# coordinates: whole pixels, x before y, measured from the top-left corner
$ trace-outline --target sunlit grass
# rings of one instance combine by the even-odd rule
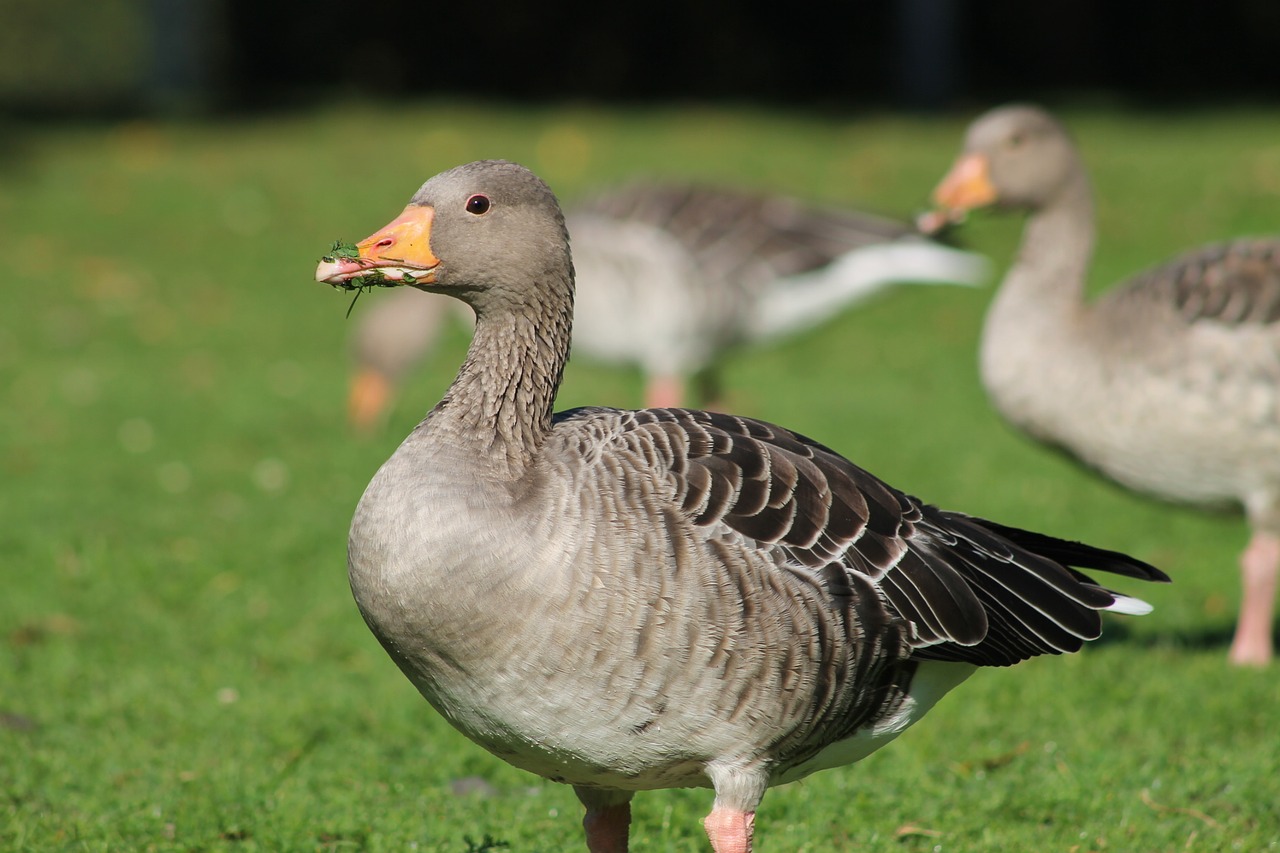
[[[602,183],[642,173],[732,181],[905,215],[920,209],[957,148],[964,121],[875,116],[842,119],[731,109],[502,108],[443,102],[420,105],[349,105],[314,114],[170,124],[146,122],[32,129],[0,176],[0,213],[11,249],[0,331],[0,736],[0,848],[18,850],[425,850],[463,853],[487,834],[521,852],[580,849],[579,808],[570,791],[513,770],[449,730],[401,677],[363,626],[346,589],[344,551],[349,514],[371,473],[442,390],[460,360],[466,332],[451,329],[439,355],[417,375],[382,437],[358,441],[343,424],[347,297],[310,281],[315,261],[338,239],[357,239],[387,220],[429,175],[472,158],[505,157],[531,165],[568,201]],[[897,485],[942,505],[1132,552],[1169,570],[1175,587],[1136,590],[1158,607],[1149,618],[1113,622],[1115,638],[1071,659],[1044,660],[974,678],[898,743],[863,763],[769,793],[759,823],[763,850],[1258,850],[1276,842],[1280,755],[1274,744],[1275,677],[1222,665],[1238,593],[1234,562],[1246,534],[1241,520],[1168,507],[1125,493],[1012,433],[987,407],[977,381],[973,354],[988,291],[916,287],[885,296],[806,337],[734,357],[725,374],[731,406],[816,436]],[[1100,242],[1096,289],[1182,248],[1230,235],[1276,231],[1280,165],[1275,113],[1140,114],[1068,112],[1099,187]],[[702,851],[706,791],[643,794],[637,799],[634,850]],[[573,362],[561,404],[636,404],[637,374]],[[961,236],[1004,266],[1018,240],[1017,222],[978,215]]]

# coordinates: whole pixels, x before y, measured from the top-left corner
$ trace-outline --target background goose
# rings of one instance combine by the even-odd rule
[[[796,333],[820,323],[844,308],[894,283],[981,283],[989,274],[986,259],[924,239],[913,227],[873,215],[803,203],[791,198],[702,185],[635,183],[594,196],[575,206],[568,218],[579,288],[575,311],[574,352],[599,360],[640,366],[646,381],[647,405],[675,406],[684,401],[686,379],[698,375],[705,381],[704,398],[715,394],[714,363],[730,347]],[[429,351],[442,309],[430,296],[404,290],[363,315],[357,327],[353,352],[356,364],[350,406],[353,424],[364,431],[377,423],[399,378]],[[420,334],[411,334],[416,319],[421,318]]]
[[[360,500],[349,534],[349,575],[354,596],[369,626],[401,669],[440,713],[467,736],[515,766],[573,786],[586,808],[586,844],[595,853],[626,850],[632,794],[664,787],[713,787],[716,802],[704,825],[716,853],[749,852],[756,808],[768,787],[860,759],[895,737],[980,665],[1008,665],[1034,655],[1074,651],[1101,631],[1100,610],[1146,613],[1147,605],[1102,587],[1070,565],[1165,581],[1161,571],[1125,556],[926,506],[803,436],[751,419],[682,409],[619,410],[592,407],[552,414],[569,346],[575,286],[565,227],[553,194],[535,175],[510,162],[488,161],[455,168],[424,183],[400,216],[358,245],[359,257],[323,260],[316,278],[349,288],[370,272],[467,301],[477,318],[466,361],[446,394],[377,473]]]
[[[362,432],[368,432],[381,422],[399,386],[408,373],[433,350],[451,307],[465,307],[452,300],[443,299],[409,288],[397,290],[384,299],[374,300],[362,314],[350,341],[351,354],[354,366],[348,398],[348,414],[351,424]]]
[[[1020,250],[988,313],[982,337],[980,373],[993,403],[1005,418],[1038,439],[1061,446],[1123,485],[1163,498],[1203,505],[1242,504],[1252,528],[1252,539],[1242,555],[1243,601],[1229,659],[1238,664],[1264,665],[1272,656],[1272,611],[1280,562],[1280,239],[1240,240],[1197,249],[1142,274],[1091,303],[1084,300],[1085,280],[1093,249],[1094,225],[1090,184],[1075,147],[1063,127],[1039,107],[1013,106],[993,110],[971,124],[961,155],[934,194],[940,210],[922,223],[928,228],[989,204],[1029,212]]]

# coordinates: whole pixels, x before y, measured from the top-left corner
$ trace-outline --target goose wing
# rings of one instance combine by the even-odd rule
[[[1099,610],[1144,613],[1145,604],[1104,587],[1074,567],[1090,568],[1147,580],[1168,581],[1158,569],[1122,554],[1001,525],[934,507],[890,486],[819,443],[763,421],[723,414],[679,409],[652,409],[624,414],[623,432],[674,486],[674,501],[695,526],[723,529],[769,555],[785,570],[811,573],[833,595],[874,595],[889,612],[907,623],[911,657],[920,660],[964,661],[981,665],[1009,665],[1032,656],[1075,651],[1102,631]]]
[[[1209,245],[1183,254],[1132,279],[1128,286],[1117,292],[1117,298],[1156,301],[1173,306],[1186,324],[1209,321],[1232,326],[1253,325],[1271,325],[1280,321],[1280,239],[1242,239]]]

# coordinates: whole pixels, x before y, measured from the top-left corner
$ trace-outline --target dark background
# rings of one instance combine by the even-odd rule
[[[379,0],[362,4],[257,0],[0,0],[0,111],[27,116],[252,110],[299,105],[335,97],[388,98],[450,95],[520,100],[721,100],[847,111],[869,108],[945,109],[1026,97],[1044,100],[1105,96],[1152,104],[1276,99],[1280,92],[1280,1],[1161,2],[1157,0],[866,0],[832,4],[753,4],[720,0],[663,5],[575,0],[567,3]]]

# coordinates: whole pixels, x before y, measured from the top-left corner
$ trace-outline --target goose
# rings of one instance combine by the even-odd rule
[[[990,277],[987,259],[924,238],[913,226],[875,215],[806,203],[791,197],[699,183],[636,181],[593,194],[575,205],[567,216],[580,289],[575,310],[573,350],[595,361],[638,366],[645,377],[645,403],[660,408],[683,403],[689,377],[700,377],[703,398],[715,398],[718,385],[714,367],[729,348],[795,335],[892,284],[915,283],[978,285]],[[439,300],[405,289],[363,315],[355,331],[353,379],[349,396],[351,423],[365,433],[380,423],[395,387],[413,365],[426,356],[438,327]]]
[[[980,374],[993,405],[1004,418],[1036,439],[1060,447],[1123,486],[1168,500],[1205,506],[1242,505],[1253,533],[1241,559],[1244,596],[1228,660],[1239,665],[1266,665],[1272,657],[1272,613],[1280,561],[1280,239],[1241,239],[1194,249],[1125,282],[1095,300],[1086,302],[1083,289],[1096,237],[1090,183],[1076,148],[1063,126],[1039,106],[1013,105],[992,110],[971,123],[959,158],[934,192],[937,209],[921,220],[926,230],[988,204],[1028,214],[1021,246],[987,314],[981,338]]]
[[[349,532],[347,574],[365,622],[400,669],[443,717],[471,740],[518,768],[572,786],[583,805],[586,846],[593,853],[627,850],[632,796],[640,790],[709,786],[715,800],[704,826],[715,853],[750,853],[757,807],[767,788],[857,760],[889,742],[980,666],[1005,666],[1035,655],[1074,652],[1101,632],[1101,611],[1144,614],[1150,605],[1097,584],[1081,567],[1152,581],[1169,580],[1160,570],[1124,555],[932,507],[884,483],[824,446],[781,427],[743,417],[695,410],[582,408],[552,413],[570,343],[575,281],[566,228],[555,195],[533,172],[507,161],[481,161],[445,171],[424,183],[398,217],[357,245],[358,256],[323,258],[315,278],[348,289],[376,280],[454,296],[473,308],[476,328],[465,360],[449,390],[376,473],[359,502]]]

